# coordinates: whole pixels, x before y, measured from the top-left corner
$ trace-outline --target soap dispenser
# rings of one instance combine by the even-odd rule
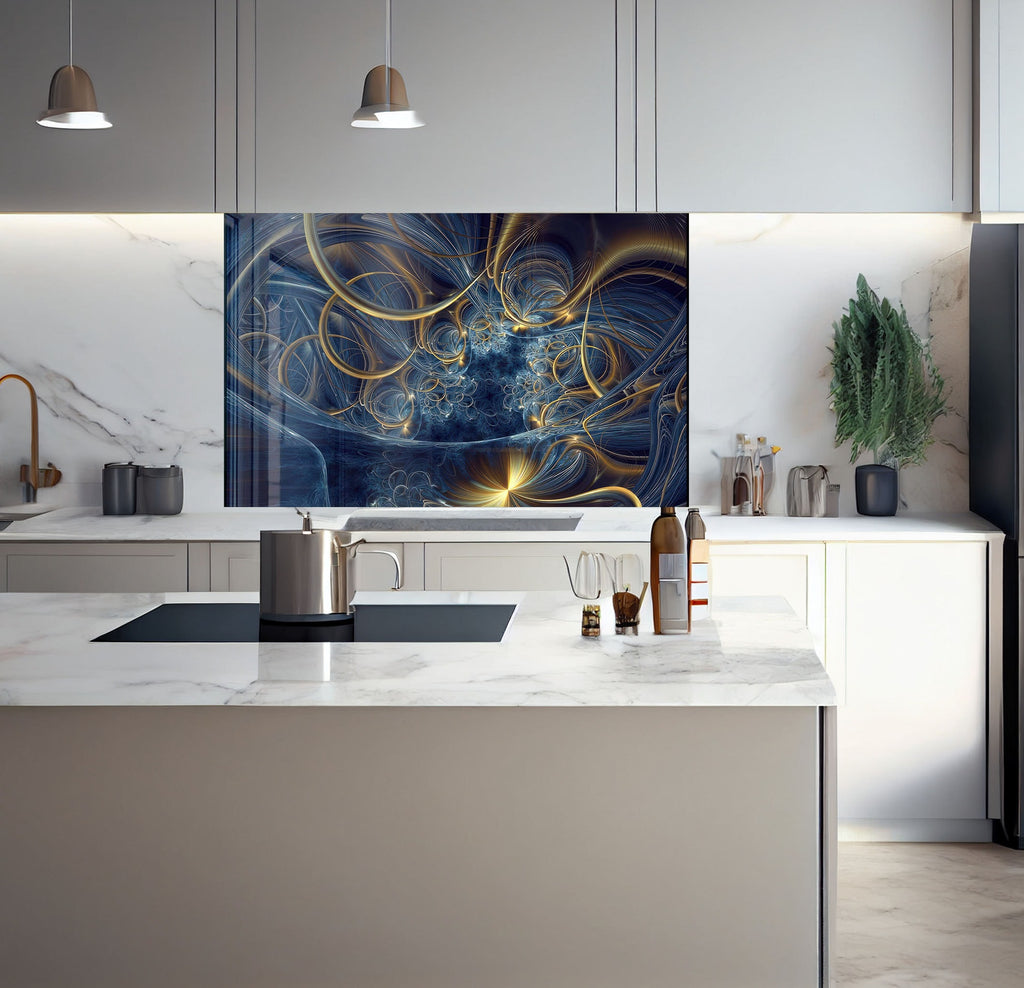
[[[655,634],[687,632],[687,576],[685,535],[674,506],[662,506],[660,516],[654,520],[651,531],[651,556],[650,583],[652,594],[654,629]]]

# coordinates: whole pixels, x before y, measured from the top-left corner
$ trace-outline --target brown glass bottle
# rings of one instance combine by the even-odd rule
[[[650,587],[652,595],[654,630],[655,634],[686,630],[686,545],[684,531],[673,506],[661,506],[661,513],[651,526],[651,548]]]

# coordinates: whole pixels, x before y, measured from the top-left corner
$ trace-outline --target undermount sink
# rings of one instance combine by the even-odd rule
[[[581,513],[538,513],[520,514],[505,510],[492,511],[477,509],[456,511],[438,508],[413,511],[398,509],[377,512],[359,511],[348,516],[341,528],[345,531],[534,531],[574,531],[583,517]]]
[[[0,506],[0,523],[9,523],[35,517],[53,510],[55,506],[45,505],[34,503],[19,503],[11,505]]]

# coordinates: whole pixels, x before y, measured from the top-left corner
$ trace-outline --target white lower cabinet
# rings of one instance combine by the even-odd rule
[[[825,543],[711,543],[710,590],[712,601],[717,596],[775,596],[784,598],[798,617],[804,622],[812,634],[818,654],[828,666],[825,646],[826,630],[825,595]]]
[[[612,556],[634,553],[639,556],[647,579],[650,551],[649,543],[582,543],[574,542],[428,543],[424,544],[424,581],[427,590],[569,590],[566,559],[574,573],[580,551],[602,552]]]
[[[184,591],[188,589],[188,545],[182,543],[10,543],[0,547],[0,590],[15,592],[101,592],[107,593]]]
[[[988,840],[990,830],[986,812],[987,548],[985,542],[847,544],[844,571],[828,575],[845,581],[845,702],[838,711],[838,806],[841,838],[880,840]]]

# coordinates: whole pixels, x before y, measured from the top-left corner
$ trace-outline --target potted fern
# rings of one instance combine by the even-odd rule
[[[901,303],[898,309],[885,298],[880,300],[861,274],[857,280],[856,298],[850,299],[847,311],[834,326],[831,367],[830,406],[836,413],[835,446],[851,441],[851,464],[865,451],[872,451],[875,463],[856,467],[857,512],[866,515],[895,515],[898,505],[898,466],[923,462],[936,418],[945,413],[944,382],[933,363],[930,348],[912,331]]]

